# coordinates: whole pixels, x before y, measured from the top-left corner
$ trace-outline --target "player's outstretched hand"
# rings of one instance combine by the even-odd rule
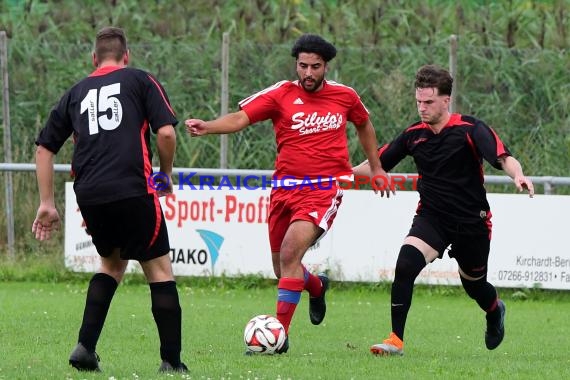
[[[188,119],[186,120],[185,121],[185,128],[188,134],[189,133],[192,137],[202,136],[207,134],[206,123],[205,121],[198,119]]]
[[[382,198],[385,194],[388,199],[392,193],[392,196],[396,194],[394,185],[388,173],[381,168],[377,172],[373,173],[371,178],[373,179],[372,187],[376,195],[379,191]]]
[[[534,187],[532,182],[528,177],[522,176],[518,176],[513,179],[515,185],[519,192],[526,190],[528,191],[530,197],[532,198],[534,195]]]
[[[42,241],[50,239],[53,231],[59,230],[60,226],[60,218],[58,213],[55,207],[51,206],[40,205],[38,209],[37,214],[32,226],[32,232],[35,236],[36,239]]]

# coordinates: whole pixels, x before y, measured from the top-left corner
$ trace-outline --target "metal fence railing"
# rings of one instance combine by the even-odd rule
[[[192,173],[197,176],[212,176],[217,177],[226,176],[230,177],[239,176],[255,176],[259,178],[264,177],[269,178],[274,174],[272,170],[229,169],[207,168],[182,168],[178,167],[173,169],[173,174],[185,174]],[[544,195],[552,195],[556,186],[570,186],[570,177],[538,176],[529,176],[535,185],[542,185],[544,189]],[[5,172],[33,172],[36,168],[35,164],[27,163],[0,163],[0,171]],[[485,183],[489,184],[508,185],[513,181],[507,176],[491,175],[485,175]],[[71,164],[55,164],[54,167],[55,172],[71,173]],[[14,223],[7,223],[7,232],[8,236],[14,236]],[[417,176],[398,173],[390,173],[393,175],[397,175],[410,181]],[[14,247],[9,242],[8,250],[9,254],[13,254]],[[7,205],[6,210],[14,210],[13,205]],[[159,168],[154,168],[155,171],[159,171]],[[7,218],[8,221],[14,218]]]
[[[172,174],[187,173],[193,173],[198,176],[238,176],[249,175],[261,177],[272,177],[273,170],[232,169],[208,168],[187,168],[175,167]],[[557,186],[570,186],[570,177],[540,176],[529,176],[535,185],[544,185],[544,195],[549,195],[553,194],[553,189]],[[0,171],[5,172],[28,172],[37,170],[35,164],[31,163],[0,163]],[[485,183],[490,184],[509,185],[512,181],[508,176],[492,175],[485,175]],[[71,170],[71,164],[55,164],[54,167],[55,172],[60,172],[69,173]],[[390,173],[393,175],[398,175],[407,178],[411,181],[416,176],[403,173]],[[154,170],[159,172],[159,168],[155,167]]]

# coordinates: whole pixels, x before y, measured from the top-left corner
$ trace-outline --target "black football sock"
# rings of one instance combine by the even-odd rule
[[[481,309],[488,313],[488,318],[491,320],[498,320],[500,317],[500,310],[496,307],[497,303],[497,293],[495,287],[487,281],[486,276],[480,279],[473,281],[467,280],[460,276],[462,284],[466,292],[471,298],[475,300]]]
[[[168,362],[175,368],[180,365],[181,339],[181,309],[175,281],[168,281],[164,282],[149,283],[151,293],[152,309],[152,313],[157,326],[160,340],[160,351],[161,359]]]
[[[103,273],[96,273],[90,281],[87,293],[82,323],[79,333],[78,341],[89,351],[94,351],[103,327],[111,302],[118,285],[117,281],[112,277]]]
[[[423,255],[418,249],[411,245],[402,245],[396,264],[395,276],[391,291],[391,308],[392,330],[403,342],[404,338],[404,331],[408,312],[411,305],[414,283],[417,276],[426,265],[425,259]]]

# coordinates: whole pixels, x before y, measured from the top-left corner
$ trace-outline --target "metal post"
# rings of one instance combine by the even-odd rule
[[[222,49],[221,82],[221,115],[228,114],[229,92],[229,32],[223,33]],[[220,168],[224,169],[228,167],[228,135],[223,133],[220,137]]]
[[[450,112],[453,113],[457,112],[457,104],[456,104],[458,88],[457,63],[457,35],[450,35],[449,60],[449,67],[450,73],[453,79],[453,90],[451,95],[450,104]]]
[[[547,195],[552,195],[554,192],[554,187],[552,183],[552,177],[546,177],[545,181],[544,182],[544,194]]]
[[[0,31],[0,70],[2,74],[2,80],[3,86],[2,90],[3,106],[3,119],[4,139],[3,143],[4,151],[4,162],[8,163],[12,163],[11,136],[9,106],[9,100],[8,59],[8,43],[7,36],[5,31]],[[5,194],[6,216],[7,233],[8,255],[14,257],[14,241],[15,243],[14,233],[13,190],[12,172],[5,172]]]

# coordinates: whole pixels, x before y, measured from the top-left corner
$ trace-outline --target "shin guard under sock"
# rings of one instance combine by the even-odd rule
[[[396,265],[395,276],[391,291],[391,308],[392,330],[403,342],[404,339],[404,331],[407,317],[411,304],[415,279],[426,265],[426,261],[422,253],[416,247],[406,244],[401,247]]]
[[[460,276],[462,285],[469,297],[475,300],[481,309],[488,313],[490,319],[494,317],[500,318],[500,312],[497,308],[498,295],[494,286],[488,282],[486,276],[477,280],[473,281],[468,280]]]
[[[163,282],[149,283],[151,293],[152,313],[157,326],[160,340],[160,351],[161,359],[168,362],[174,367],[180,366],[181,338],[181,309],[175,281],[167,281]]]
[[[302,279],[282,277],[278,283],[277,313],[277,318],[282,324],[288,334],[290,324],[295,311],[296,307],[299,302],[304,286],[304,280]]]
[[[91,278],[87,292],[82,324],[80,328],[78,340],[89,352],[94,352],[99,338],[113,297],[118,285],[117,281],[112,277],[103,273],[97,273]]]

